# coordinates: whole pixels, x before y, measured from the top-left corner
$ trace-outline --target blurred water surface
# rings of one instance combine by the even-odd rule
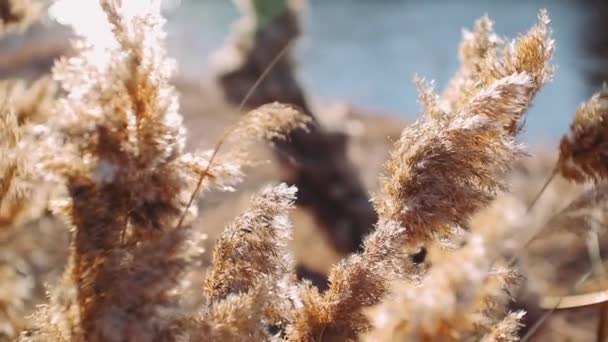
[[[555,60],[557,71],[554,79],[538,96],[528,118],[525,140],[534,144],[552,144],[567,130],[573,110],[593,92],[586,84],[584,72],[585,60],[581,45],[585,15],[582,5],[572,1],[530,0],[464,0],[460,1],[446,0],[423,1],[405,0],[310,0],[306,22],[305,35],[298,45],[299,76],[312,96],[322,101],[345,100],[360,106],[400,114],[414,120],[420,113],[416,93],[412,80],[415,74],[436,80],[439,90],[458,68],[457,52],[462,28],[471,27],[475,19],[486,13],[495,21],[495,30],[500,34],[512,37],[534,25],[539,8],[548,8],[557,45]],[[170,46],[179,59],[182,71],[194,77],[203,76],[210,55],[222,45],[230,31],[230,25],[240,15],[231,0],[182,0],[180,5],[169,13]]]

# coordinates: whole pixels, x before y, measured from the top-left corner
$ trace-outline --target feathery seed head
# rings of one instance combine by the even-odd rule
[[[355,340],[358,335],[370,328],[368,319],[363,315],[363,310],[380,302],[387,294],[391,283],[398,280],[413,281],[418,277],[419,270],[414,266],[408,257],[407,251],[403,251],[403,245],[408,233],[397,221],[380,221],[373,232],[366,239],[361,253],[352,255],[332,268],[329,276],[330,288],[321,295],[317,289],[307,285],[299,287],[299,297],[302,301],[302,305],[295,310],[294,321],[289,328],[289,341],[316,340],[323,336],[329,340]]]
[[[418,92],[418,98],[422,108],[422,112],[434,119],[440,119],[444,118],[447,114],[446,108],[442,108],[442,104],[439,97],[434,90],[434,81],[427,81],[423,78],[415,76],[414,82],[415,82]]]
[[[508,296],[506,291],[511,284],[510,272],[494,272],[491,262],[493,253],[481,235],[472,234],[468,238],[464,247],[456,250],[445,250],[438,247],[430,250],[431,268],[422,283],[395,282],[390,293],[382,303],[368,312],[373,328],[365,337],[370,341],[417,340],[439,340],[446,341],[477,340],[489,333],[504,314],[505,300]]]
[[[250,111],[238,122],[236,130],[233,134],[233,137],[241,139],[245,138],[255,140],[264,140],[271,141],[277,139],[285,139],[288,133],[294,130],[301,129],[306,129],[307,125],[311,123],[311,118],[292,105],[275,102],[257,108]]]
[[[539,88],[550,78],[552,71],[550,61],[553,51],[553,42],[550,37],[549,21],[545,11],[540,11],[538,24],[527,33],[505,48],[500,57],[496,51],[500,41],[492,31],[492,25],[488,18],[481,18],[476,24],[474,33],[465,35],[461,49],[462,69],[440,100],[429,87],[418,81],[421,102],[427,116],[404,130],[385,166],[385,175],[381,180],[381,191],[373,201],[382,219],[398,221],[407,229],[411,246],[440,237],[445,237],[464,227],[472,214],[489,203],[495,196],[497,192],[505,189],[502,179],[515,157],[521,156],[521,149],[514,141],[514,136],[519,132],[521,119]]]
[[[215,246],[213,254],[212,267],[207,277],[205,287],[208,298],[212,301],[220,300],[233,293],[247,292],[265,279],[269,278],[276,281],[291,271],[291,265],[286,263],[284,256],[288,254],[286,247],[291,235],[291,227],[287,218],[287,211],[292,208],[295,197],[296,188],[282,184],[275,187],[269,187],[253,197],[251,207],[232,222],[225,230]]]
[[[461,63],[468,68],[473,69],[477,67],[478,63],[486,57],[488,51],[492,51],[503,43],[502,39],[493,31],[493,23],[487,15],[485,15],[475,21],[473,31],[463,30],[462,37],[462,41],[460,45],[459,56]]]
[[[541,10],[538,15],[538,22],[528,32],[505,46],[500,55],[492,56],[491,55],[484,59],[484,65],[480,69],[480,80],[482,85],[487,85],[503,77],[517,73],[525,72],[531,77],[535,91],[552,78],[553,72],[553,68],[551,61],[555,47],[555,42],[551,37],[550,20],[546,10]]]
[[[495,50],[504,43],[493,31],[493,23],[487,15],[477,20],[474,25],[473,31],[463,30],[462,35],[462,40],[459,51],[459,55],[461,66],[454,76],[449,82],[442,95],[440,101],[452,111],[456,110],[467,101],[467,100],[474,92],[478,85],[478,74],[481,63],[490,53],[495,54]]]
[[[533,86],[530,92],[530,102],[542,86],[551,79],[553,72],[551,61],[554,50],[554,44],[549,26],[550,21],[545,10],[541,10],[538,16],[538,23],[525,34],[506,44],[493,33],[491,21],[486,17],[481,18],[476,24],[473,33],[464,33],[461,48],[461,68],[447,86],[440,101],[449,107],[453,112],[460,110],[480,91],[495,82],[508,76],[523,73],[527,74]],[[514,135],[520,132],[520,122],[527,108],[526,106],[521,112],[515,114],[510,124],[505,127]]]
[[[581,105],[576,112],[571,126],[570,133],[561,139],[558,166],[560,173],[566,178],[572,181],[581,182],[589,180],[598,182],[608,176],[608,169],[606,162],[608,158],[608,87],[604,86],[600,91],[593,95],[589,101]]]
[[[481,342],[516,342],[520,340],[519,331],[523,325],[521,321],[525,315],[525,311],[510,312],[506,317],[491,327],[491,331],[487,334],[481,340]]]
[[[470,103],[457,114],[450,116],[449,120],[440,121],[425,119],[405,129],[386,165],[385,176],[381,180],[381,192],[374,200],[380,216],[386,219],[400,222],[408,231],[410,243],[415,244],[443,235],[450,235],[454,229],[465,226],[468,219],[475,211],[489,203],[498,191],[505,187],[501,179],[504,172],[508,170],[513,159],[522,153],[520,148],[506,132],[502,126],[528,104],[531,85],[526,74],[509,76],[494,83],[471,99]]]

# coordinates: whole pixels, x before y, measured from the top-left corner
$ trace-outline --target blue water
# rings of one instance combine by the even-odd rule
[[[587,85],[583,75],[585,61],[580,44],[585,15],[582,8],[574,2],[543,0],[465,0],[461,1],[445,0],[424,1],[402,0],[310,0],[304,36],[297,46],[300,78],[313,97],[321,101],[344,100],[366,108],[395,113],[414,120],[419,114],[416,91],[412,81],[415,74],[436,80],[439,90],[458,68],[457,52],[462,28],[471,26],[475,19],[486,13],[495,21],[495,30],[500,34],[512,37],[533,25],[539,8],[547,8],[551,17],[557,48],[554,62],[558,66],[554,80],[542,90],[529,113],[524,139],[533,144],[553,144],[568,128],[571,116],[577,105],[593,92]],[[233,3],[227,0],[182,0],[181,6],[169,12],[169,30],[171,49],[177,56],[182,70],[194,77],[204,76],[208,60],[212,53],[222,45],[230,31],[230,26],[239,14]]]

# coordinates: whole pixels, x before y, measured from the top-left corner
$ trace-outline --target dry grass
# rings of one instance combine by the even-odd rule
[[[607,330],[595,307],[551,313],[546,323],[539,313],[539,300],[529,300],[530,295],[559,296],[606,289],[601,252],[608,242],[606,226],[605,145],[604,88],[576,113],[571,134],[562,140],[558,161],[543,155],[527,160],[517,139],[529,105],[554,72],[550,61],[554,50],[547,12],[541,11],[536,25],[511,42],[498,39],[487,16],[479,19],[472,32],[464,32],[460,53],[462,67],[440,96],[428,82],[418,81],[424,117],[397,133],[392,122],[369,130],[365,124],[349,148],[369,187],[375,190],[373,203],[380,218],[358,252],[341,259],[320,236],[306,212],[293,208],[298,189],[284,184],[257,188],[281,174],[274,164],[262,171],[252,171],[269,153],[255,142],[274,142],[310,125],[310,118],[291,105],[266,104],[240,117],[233,115],[223,134],[210,132],[219,123],[191,115],[185,125],[176,88],[171,84],[175,67],[164,48],[163,18],[157,1],[142,7],[138,1],[100,0],[99,12],[105,17],[110,44],[98,45],[95,36],[84,35],[74,46],[75,56],[57,61],[51,78],[28,85],[15,81],[0,82],[0,149],[3,154],[0,166],[0,338],[27,341],[463,341],[519,341],[536,321],[544,323],[534,337],[539,340],[555,341],[558,328],[564,340],[597,337],[588,327],[596,323],[599,337]],[[320,289],[296,276],[295,259],[329,275],[328,289]],[[191,113],[200,109],[229,112],[213,95],[200,99],[186,95],[183,110]],[[552,169],[560,171],[532,209],[526,208]],[[186,143],[186,124],[194,130],[195,142]],[[196,151],[199,144],[214,146],[210,151]],[[44,298],[44,284],[49,284],[48,298]],[[394,137],[394,147],[388,143],[386,135]],[[580,282],[590,268],[592,277]],[[372,153],[378,160],[363,158]]]

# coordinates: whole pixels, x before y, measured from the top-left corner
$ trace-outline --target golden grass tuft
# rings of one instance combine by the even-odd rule
[[[558,168],[561,175],[569,180],[577,182],[592,181],[598,182],[608,176],[608,169],[605,164],[608,159],[608,87],[603,87],[600,91],[593,95],[589,101],[581,105],[575,113],[569,134],[564,136],[560,143],[560,153],[558,163]]]
[[[510,306],[521,277],[509,253],[522,246],[513,246],[507,224],[472,227],[471,219],[509,188],[509,175],[524,153],[517,138],[525,114],[536,94],[553,75],[551,60],[554,48],[547,13],[541,10],[537,24],[509,44],[498,38],[488,17],[479,18],[471,32],[464,31],[460,51],[461,68],[439,97],[432,82],[417,79],[423,118],[403,130],[387,161],[373,202],[380,219],[359,250],[330,268],[326,290],[298,278],[289,246],[293,227],[289,215],[296,199],[296,188],[284,184],[267,186],[252,196],[249,206],[226,226],[216,242],[209,265],[203,264],[201,246],[205,236],[195,225],[198,198],[222,199],[217,191],[232,191],[243,180],[245,168],[257,164],[249,152],[255,140],[274,142],[311,127],[311,119],[294,105],[271,103],[252,110],[224,132],[213,149],[202,152],[186,152],[186,134],[176,89],[170,84],[176,67],[165,51],[166,35],[159,0],[140,7],[124,0],[101,0],[99,10],[106,17],[111,44],[100,46],[93,35],[75,42],[76,55],[56,62],[52,79],[43,79],[28,87],[19,82],[1,83],[0,132],[0,213],[29,201],[38,184],[54,183],[50,212],[71,229],[69,257],[63,276],[50,285],[48,302],[26,319],[25,307],[38,283],[30,258],[0,252],[0,320],[0,334],[23,341],[372,341],[518,341],[525,319],[524,312]],[[606,88],[577,111],[570,135],[562,140],[559,167],[565,177],[576,181],[604,179],[606,171],[602,163]],[[598,186],[562,212],[550,225],[592,224],[588,211],[604,202],[605,186]],[[20,221],[8,218],[7,231],[19,231]]]

